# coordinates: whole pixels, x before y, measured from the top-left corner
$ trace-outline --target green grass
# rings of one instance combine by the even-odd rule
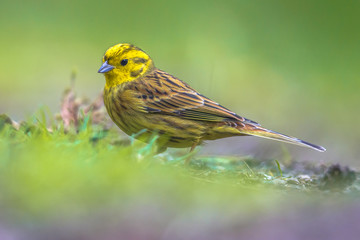
[[[72,127],[68,131],[60,124],[46,122],[45,114],[41,112],[40,117],[34,117],[27,121],[21,123],[18,131],[8,122],[2,121],[0,136],[2,204],[20,209],[35,215],[50,216],[57,213],[70,214],[74,207],[81,212],[93,207],[98,208],[111,203],[119,198],[128,199],[148,197],[156,193],[170,191],[173,195],[165,201],[194,202],[194,192],[201,193],[207,199],[218,199],[218,190],[225,194],[220,197],[226,200],[226,194],[243,195],[252,194],[254,190],[275,193],[274,189],[285,191],[293,190],[318,192],[321,188],[322,180],[327,168],[311,164],[291,162],[285,167],[278,160],[261,160],[250,157],[212,156],[201,156],[193,154],[190,166],[184,166],[183,161],[188,155],[183,151],[169,151],[165,154],[155,155],[156,149],[153,142],[147,145],[134,140],[129,141],[114,128],[105,129],[99,125],[92,125],[89,115],[84,115],[77,128]],[[336,190],[355,192],[355,188],[350,189],[353,181]],[[349,169],[343,174],[357,174]]]
[[[62,229],[74,228],[83,231],[97,227],[101,229],[107,224],[120,225],[119,229],[127,229],[133,234],[138,234],[139,218],[146,219],[149,229],[141,227],[144,232],[155,231],[154,240],[162,230],[158,223],[164,224],[172,219],[190,214],[197,218],[200,223],[216,220],[221,215],[223,219],[222,225],[227,226],[246,221],[252,221],[275,210],[276,216],[284,214],[284,211],[295,204],[299,206],[315,206],[329,201],[329,196],[341,196],[341,202],[346,200],[351,202],[359,196],[359,186],[358,173],[339,166],[328,167],[306,163],[300,163],[288,160],[286,164],[272,159],[265,160],[255,159],[249,156],[204,156],[193,154],[190,166],[184,166],[183,161],[188,155],[183,150],[171,150],[159,155],[155,155],[155,146],[151,144],[144,144],[120,134],[116,128],[107,129],[100,125],[93,124],[89,115],[82,115],[77,127],[65,128],[62,123],[55,120],[46,120],[46,114],[41,110],[36,117],[32,117],[17,126],[4,114],[0,119],[0,189],[1,193],[0,204],[4,221],[19,232],[37,229],[33,235],[37,238],[48,230],[63,234]],[[101,237],[105,236],[114,229],[103,231]],[[331,205],[339,206],[339,202],[332,200]],[[96,239],[95,234],[87,239]]]

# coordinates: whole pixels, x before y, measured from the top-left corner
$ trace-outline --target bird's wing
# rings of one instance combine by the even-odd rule
[[[253,124],[257,124],[258,123],[242,117],[204,96],[198,93],[187,84],[165,72],[156,69],[154,72],[148,75],[143,79],[141,84],[137,84],[135,90],[138,95],[137,97],[142,99],[142,109],[149,113],[157,113],[171,115],[176,115],[185,119],[188,119],[202,121],[211,121],[215,122],[228,121],[245,122]]]

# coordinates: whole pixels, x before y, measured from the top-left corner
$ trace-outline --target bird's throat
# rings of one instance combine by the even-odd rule
[[[134,79],[124,76],[126,75],[120,74],[112,74],[108,73],[110,74],[105,74],[105,81],[106,79],[105,89],[109,89],[114,87],[117,86],[123,85],[123,83],[129,82],[133,80],[135,80]]]

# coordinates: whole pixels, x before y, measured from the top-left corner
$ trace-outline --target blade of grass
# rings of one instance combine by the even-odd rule
[[[281,164],[277,161],[279,160],[275,160],[276,163],[279,171],[280,177],[283,177],[283,175],[280,165]]]

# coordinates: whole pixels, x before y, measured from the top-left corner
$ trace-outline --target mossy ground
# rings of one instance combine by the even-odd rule
[[[171,150],[159,155],[155,155],[156,147],[152,144],[145,145],[120,134],[115,127],[105,128],[101,125],[92,123],[90,114],[84,114],[79,119],[77,126],[67,127],[54,120],[46,120],[45,113],[41,113],[17,125],[4,115],[1,116],[0,131],[0,182],[2,224],[9,227],[8,233],[36,239],[46,239],[51,233],[56,233],[53,239],[64,237],[70,239],[116,239],[121,236],[128,236],[127,239],[140,238],[144,235],[149,239],[171,239],[172,234],[183,236],[203,236],[210,240],[213,230],[219,235],[225,228],[228,235],[239,234],[239,229],[245,229],[246,225],[261,219],[288,217],[305,210],[321,208],[325,211],[343,208],[359,197],[360,182],[357,172],[339,165],[327,166],[291,161],[283,163],[273,159],[258,160],[248,156],[202,156],[195,153],[189,166],[184,166],[183,161],[189,155],[184,150]],[[181,232],[190,228],[189,232]]]

